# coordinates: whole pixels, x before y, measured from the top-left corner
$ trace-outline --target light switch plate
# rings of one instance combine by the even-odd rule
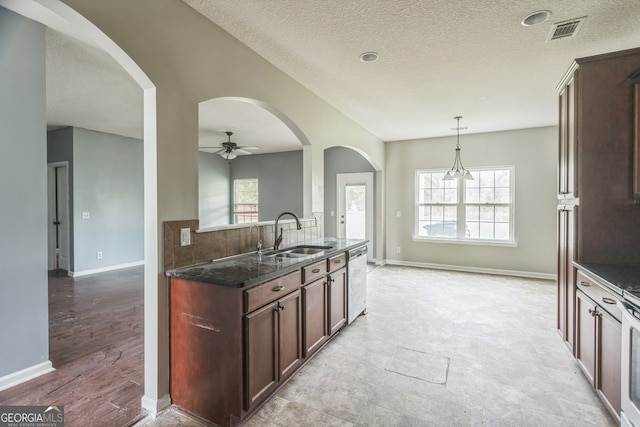
[[[90,219],[90,212],[82,212],[82,219]]]
[[[181,229],[180,230],[180,246],[187,246],[191,244],[190,239],[190,228],[183,228]]]

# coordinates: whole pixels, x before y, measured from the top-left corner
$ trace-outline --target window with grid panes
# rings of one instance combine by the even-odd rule
[[[237,224],[251,223],[258,222],[259,204],[258,179],[234,179],[234,202],[233,206],[234,210],[234,223]]]
[[[494,168],[470,169],[475,180],[443,180],[445,170],[416,170],[416,226],[415,234],[416,238],[470,241],[513,242],[513,167],[498,167]]]

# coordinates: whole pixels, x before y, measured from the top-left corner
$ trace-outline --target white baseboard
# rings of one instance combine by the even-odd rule
[[[488,274],[540,279],[551,280],[556,280],[557,276],[553,274],[533,272],[508,270],[487,268],[450,265],[426,263],[412,262],[397,260],[385,260],[385,264],[392,265],[425,268],[456,271]]]
[[[95,274],[112,271],[116,270],[144,265],[144,261],[139,261],[137,262],[127,263],[123,264],[115,265],[94,269],[78,271],[69,271],[68,275],[72,277],[78,277]]]
[[[47,361],[1,377],[0,378],[0,391],[10,388],[14,386],[55,370],[52,366],[51,361]]]
[[[142,408],[148,411],[150,416],[154,418],[161,413],[168,409],[171,405],[171,400],[168,394],[158,399],[159,400],[153,399],[144,395],[141,400],[141,404]]]

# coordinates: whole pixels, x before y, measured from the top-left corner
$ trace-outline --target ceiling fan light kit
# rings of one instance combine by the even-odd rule
[[[224,133],[228,136],[228,140],[224,142],[219,146],[215,147],[200,147],[200,149],[205,149],[218,148],[220,149],[212,154],[219,154],[223,158],[228,161],[232,160],[238,157],[238,155],[249,155],[254,154],[250,150],[258,150],[261,148],[257,146],[239,146],[234,142],[231,141],[231,137],[233,134],[233,132],[227,131]]]

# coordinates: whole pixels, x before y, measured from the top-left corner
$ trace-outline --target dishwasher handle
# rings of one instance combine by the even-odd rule
[[[359,247],[360,248],[355,248],[349,251],[349,260],[353,260],[367,253],[368,251],[366,244],[365,246]]]

